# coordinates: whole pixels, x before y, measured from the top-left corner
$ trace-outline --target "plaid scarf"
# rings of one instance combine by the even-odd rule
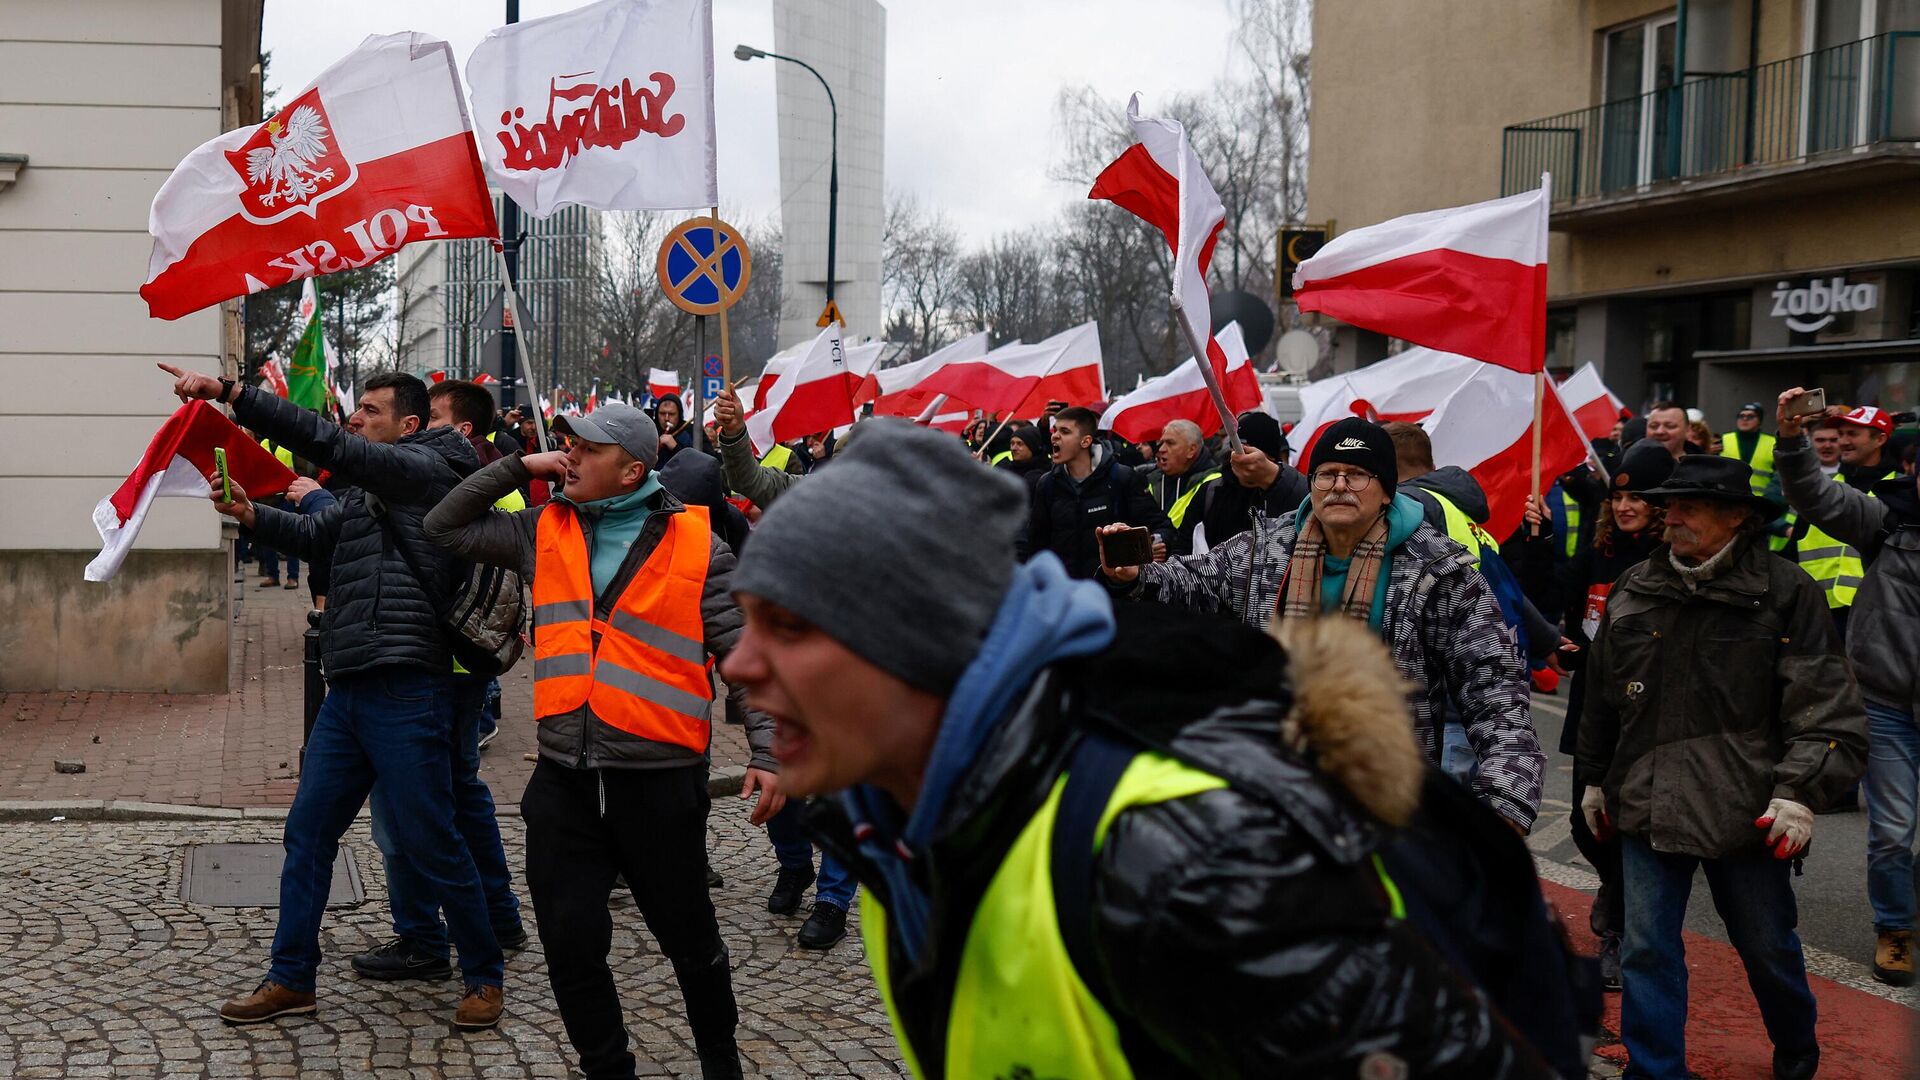
[[[1305,526],[1300,532],[1288,567],[1277,614],[1281,618],[1309,617],[1320,614],[1322,578],[1326,548],[1324,533],[1318,518],[1308,514]],[[1353,549],[1340,608],[1344,613],[1363,622],[1369,621],[1380,569],[1384,560],[1388,535],[1388,516],[1383,512]]]

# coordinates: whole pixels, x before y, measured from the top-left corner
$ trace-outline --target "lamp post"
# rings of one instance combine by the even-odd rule
[[[829,184],[829,211],[826,278],[825,289],[828,309],[838,312],[834,303],[836,272],[837,215],[838,180],[837,171],[837,105],[831,87],[818,71],[804,61],[741,44],[734,51],[735,58],[744,62],[757,58],[767,58],[795,63],[815,76],[827,94],[831,115],[830,173]]]

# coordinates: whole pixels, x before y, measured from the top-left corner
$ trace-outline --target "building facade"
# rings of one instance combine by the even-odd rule
[[[1826,387],[1830,401],[1912,410],[1920,392],[1920,3],[1915,0],[1577,0],[1532,5],[1483,0],[1346,0],[1315,6],[1309,219],[1351,229],[1401,214],[1516,194],[1553,175],[1548,366],[1561,374],[1591,360],[1630,407],[1668,396],[1704,408],[1715,431],[1728,427],[1740,402],[1764,401],[1795,384]],[[1384,354],[1385,340],[1343,327],[1336,332],[1336,365],[1351,366]]]
[[[138,292],[149,262],[148,209],[159,186],[188,152],[220,132],[260,121],[261,0],[8,0],[0,6],[0,375],[10,390],[0,401],[10,444],[0,466],[0,690],[63,689],[225,692],[230,682],[231,566],[220,520],[204,502],[158,499],[120,573],[109,583],[85,583],[82,569],[101,547],[91,513],[137,466],[159,425],[179,406],[156,362],[236,374],[242,337],[237,303],[227,303],[169,322],[151,319]]]
[[[396,257],[396,324],[402,368],[418,375],[441,370],[456,378],[471,378],[484,370],[500,377],[503,371],[498,346],[500,269],[490,241],[469,239],[420,243],[402,249]],[[527,343],[535,373],[517,372],[537,394],[548,394],[554,385],[582,388],[590,382],[599,344],[594,335],[597,261],[604,256],[601,211],[581,206],[566,206],[544,219],[520,214],[523,237],[519,251],[519,298],[532,331]],[[495,192],[497,216],[504,205],[504,196]]]
[[[886,10],[875,0],[774,0],[775,52],[811,64],[831,88],[838,111],[838,200],[835,299],[849,335],[881,334],[881,247],[885,221],[883,163]],[[783,296],[778,346],[782,349],[814,337],[826,300],[830,161],[833,114],[819,80],[799,65],[775,60],[783,239]]]

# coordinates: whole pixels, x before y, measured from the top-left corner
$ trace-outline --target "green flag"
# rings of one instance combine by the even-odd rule
[[[300,407],[325,412],[332,398],[328,388],[326,355],[327,351],[323,336],[321,312],[313,279],[309,278],[304,283],[299,311],[305,322],[304,332],[294,352],[286,374],[288,400]]]

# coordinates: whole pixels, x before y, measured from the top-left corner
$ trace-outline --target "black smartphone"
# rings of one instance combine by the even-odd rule
[[[1103,534],[1099,537],[1103,560],[1109,567],[1138,566],[1153,562],[1152,539],[1148,528],[1135,526],[1123,532]]]
[[[1806,391],[1788,400],[1785,407],[1786,414],[1791,417],[1801,417],[1815,415],[1824,412],[1827,407],[1825,388],[1815,388]]]

